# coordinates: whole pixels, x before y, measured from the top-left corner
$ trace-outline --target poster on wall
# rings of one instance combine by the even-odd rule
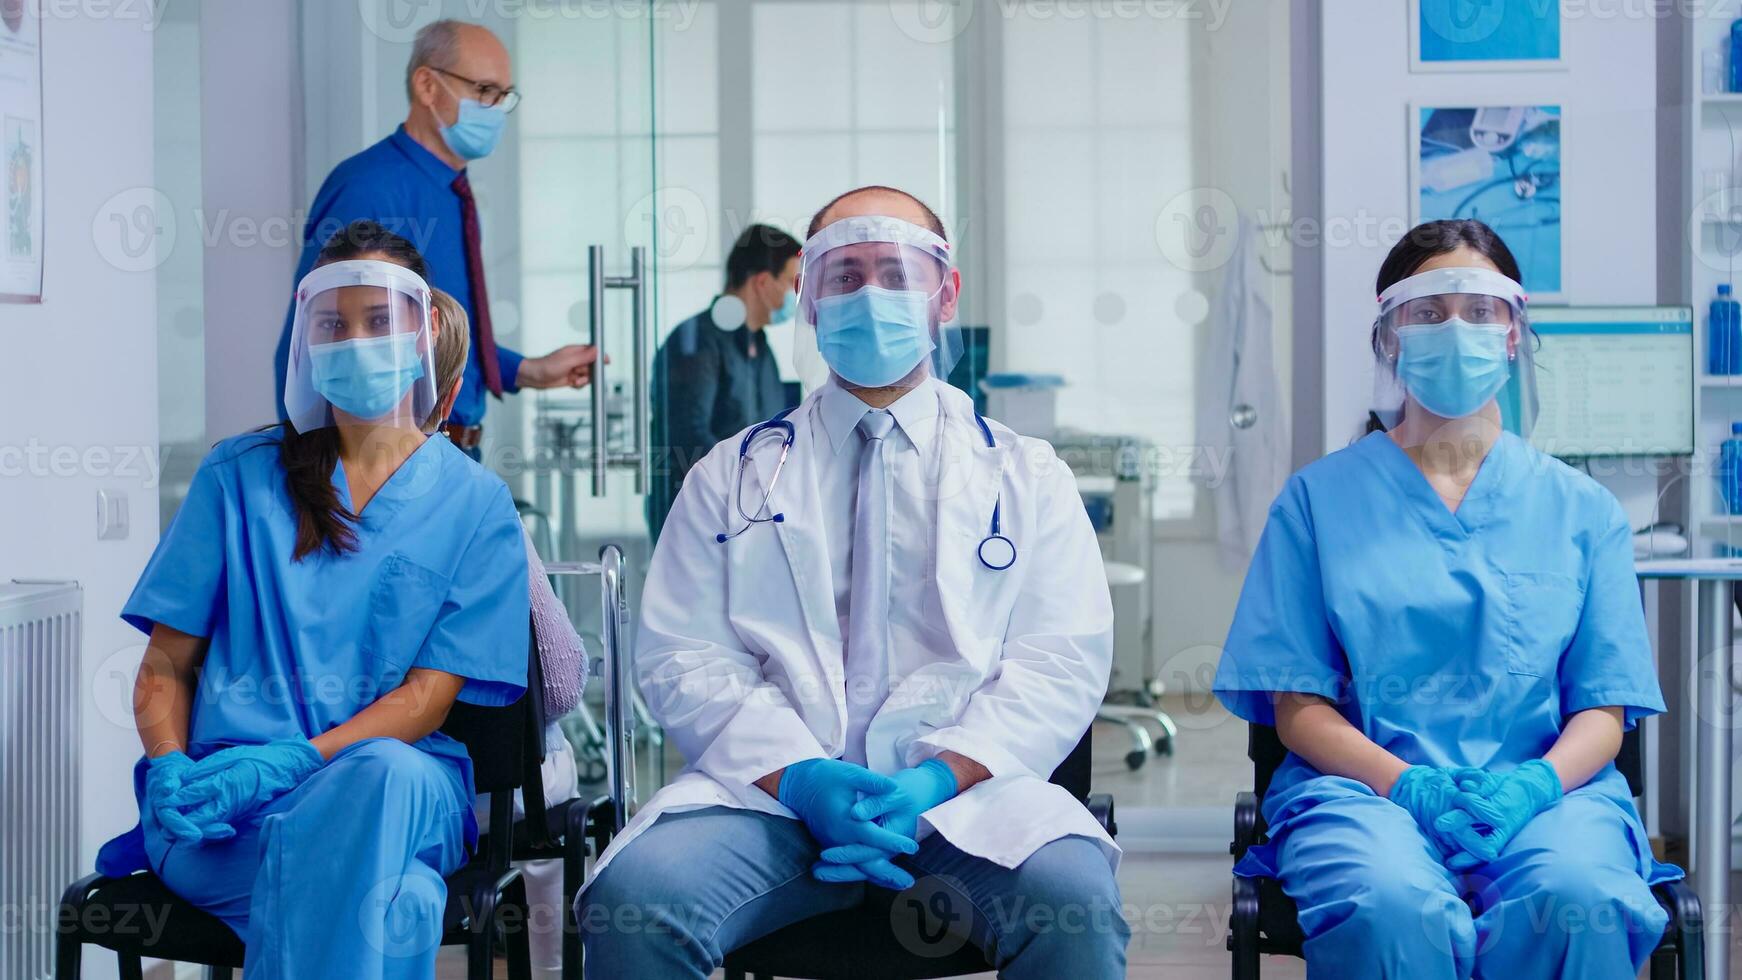
[[[41,28],[37,6],[25,0],[0,0],[0,189],[4,195],[4,228],[0,228],[0,302],[41,302],[43,258],[43,184],[41,60]]]
[[[1533,301],[1559,301],[1562,291],[1561,182],[1560,105],[1451,107],[1412,106],[1411,199],[1412,223],[1449,219],[1477,219],[1489,225],[1503,239],[1520,264],[1524,284]]]
[[[1562,14],[1560,0],[1410,0],[1411,68],[1415,72],[1554,70],[1562,68]]]

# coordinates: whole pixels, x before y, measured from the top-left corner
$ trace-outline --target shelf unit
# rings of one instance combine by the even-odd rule
[[[1695,308],[1695,344],[1698,369],[1695,409],[1695,453],[1687,476],[1684,500],[1696,531],[1733,538],[1742,547],[1742,516],[1726,515],[1715,472],[1721,444],[1729,436],[1731,421],[1742,421],[1742,376],[1716,376],[1705,373],[1710,304],[1720,283],[1731,283],[1742,299],[1742,93],[1707,93],[1702,90],[1702,59],[1709,50],[1727,51],[1733,11],[1702,8],[1703,12],[1685,16],[1685,91],[1693,94],[1685,109],[1685,179],[1681,210],[1685,240],[1674,245],[1687,247],[1681,297],[1663,297],[1662,302],[1684,301]]]

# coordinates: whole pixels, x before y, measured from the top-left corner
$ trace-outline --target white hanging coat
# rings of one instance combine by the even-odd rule
[[[1241,216],[1236,249],[1230,257],[1210,325],[1209,337],[1198,381],[1197,438],[1200,449],[1215,465],[1200,466],[1193,476],[1212,490],[1222,562],[1228,568],[1242,568],[1255,551],[1271,506],[1291,472],[1290,428],[1274,364],[1272,312],[1266,297],[1269,282],[1258,261],[1259,240],[1251,219]],[[1235,414],[1250,413],[1247,428],[1236,427]]]
[[[947,474],[939,480],[936,548],[931,555],[892,555],[894,573],[929,576],[929,609],[939,609],[956,650],[945,660],[931,652],[891,651],[890,693],[867,730],[868,767],[888,774],[950,749],[983,764],[993,775],[921,817],[921,836],[933,830],[963,851],[1013,869],[1044,844],[1073,834],[1095,839],[1116,867],[1119,850],[1086,808],[1048,778],[1088,727],[1108,685],[1114,622],[1100,551],[1070,471],[1041,439],[1023,438],[989,419],[998,447],[987,447],[966,394],[940,384]],[[797,816],[754,784],[757,779],[802,759],[842,755],[847,713],[843,646],[818,495],[812,429],[820,425],[815,392],[789,416],[797,435],[768,507],[785,521],[759,525],[722,545],[714,535],[740,527],[734,484],[742,433],[717,445],[687,476],[653,555],[634,654],[638,682],[652,713],[690,765],[645,803],[596,863],[595,874],[663,813],[718,806]],[[759,437],[743,474],[745,511],[754,513],[780,454],[776,433]],[[991,571],[977,558],[1002,484],[1002,529],[1019,551],[1011,569]]]

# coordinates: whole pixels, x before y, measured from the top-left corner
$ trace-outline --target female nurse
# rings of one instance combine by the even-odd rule
[[[469,760],[462,746],[437,731],[455,700],[502,706],[520,697],[527,677],[528,573],[520,524],[506,486],[443,439],[429,439],[419,426],[436,404],[429,291],[414,247],[377,225],[359,222],[337,233],[298,288],[282,426],[226,440],[209,453],[122,614],[152,638],[135,687],[135,713],[146,755],[135,772],[142,826],[104,847],[98,869],[113,876],[148,867],[178,894],[228,923],[245,941],[247,979],[431,977],[441,930],[446,876],[463,864],[476,839]]]
[[[1479,221],[1446,221],[1419,226],[1393,249],[1378,275],[1379,313],[1371,341],[1385,379],[1402,385],[1401,419],[1293,475],[1275,503],[1246,580],[1214,686],[1224,705],[1247,721],[1274,726],[1290,751],[1263,800],[1271,841],[1249,853],[1235,873],[1275,876],[1298,907],[1310,975],[1345,978],[1633,978],[1667,923],[1648,886],[1680,873],[1654,861],[1624,778],[1613,765],[1625,729],[1662,708],[1634,574],[1630,527],[1617,501],[1594,481],[1534,449],[1508,428],[1527,430],[1535,400],[1530,333],[1518,266],[1503,242]]]

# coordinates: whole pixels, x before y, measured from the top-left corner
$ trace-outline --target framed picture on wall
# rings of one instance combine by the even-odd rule
[[[41,28],[37,5],[21,0],[0,0],[0,205],[0,302],[36,303],[41,301],[43,258],[43,158],[42,151]]]
[[[1556,70],[1562,69],[1562,0],[1409,0],[1411,70],[1417,72]]]
[[[1489,225],[1505,242],[1520,264],[1524,284],[1534,302],[1562,300],[1561,172],[1562,168],[1561,111],[1560,105],[1432,106],[1411,105],[1410,197],[1412,223],[1446,219],[1477,219]]]

